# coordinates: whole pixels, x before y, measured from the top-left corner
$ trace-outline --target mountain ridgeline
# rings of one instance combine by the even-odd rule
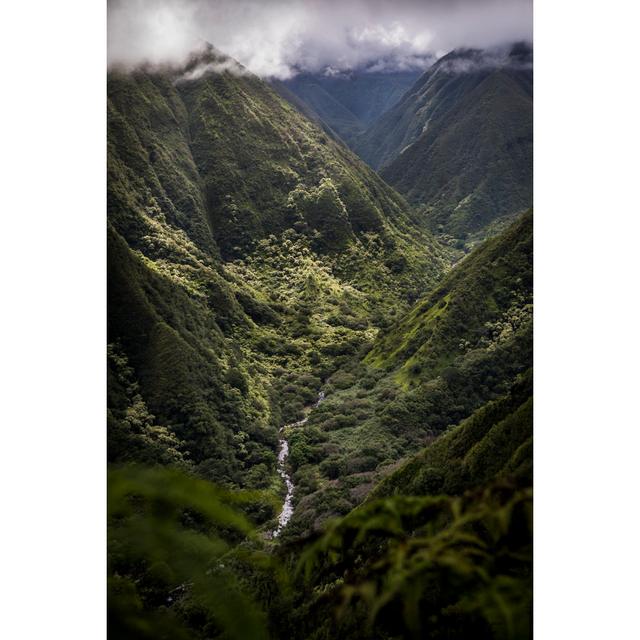
[[[491,225],[532,207],[533,93],[532,48],[522,43],[507,48],[483,51],[472,49],[456,50],[444,56],[425,72],[397,104],[379,118],[354,144],[355,151],[422,211],[432,230],[461,239],[491,235]]]
[[[283,83],[274,83],[279,92],[307,116],[322,126],[331,135],[343,141],[414,205],[431,230],[451,245],[468,248],[505,228],[516,216],[532,206],[533,96],[532,48],[527,42],[486,49],[457,49],[438,59],[419,78],[415,72],[331,74],[301,74]]]
[[[532,277],[533,216],[526,195],[526,132],[519,128],[531,93],[529,48],[510,48],[505,62],[486,68],[486,53],[466,51],[443,57],[400,97],[416,76],[302,77],[285,84],[266,83],[211,46],[204,46],[184,66],[111,70],[108,75],[108,315],[109,637],[139,639],[284,638],[297,640],[423,638],[525,639],[531,637]],[[272,538],[286,490],[278,471],[277,454],[281,439],[287,442],[286,475],[293,482],[292,519]],[[411,151],[413,188],[388,173]],[[477,240],[491,234],[466,255],[441,239]],[[342,142],[355,146],[373,167],[384,166],[381,177]]]

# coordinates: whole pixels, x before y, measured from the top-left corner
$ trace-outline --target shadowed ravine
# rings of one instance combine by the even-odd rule
[[[295,487],[287,470],[287,459],[289,451],[289,443],[285,436],[286,429],[290,427],[298,427],[303,425],[307,422],[308,416],[298,421],[281,427],[280,432],[278,459],[277,467],[279,475],[283,478],[286,486],[286,494],[282,509],[278,517],[278,527],[272,531],[271,537],[274,538],[278,537],[282,530],[287,525],[293,514],[293,509],[292,500]],[[307,409],[310,410],[318,406],[324,400],[325,396],[324,392],[320,391],[316,402]]]

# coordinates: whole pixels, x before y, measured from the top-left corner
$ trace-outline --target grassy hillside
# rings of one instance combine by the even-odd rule
[[[420,209],[431,229],[443,235],[463,240],[474,240],[490,235],[493,221],[518,214],[532,205],[532,133],[533,129],[531,51],[526,45],[516,45],[506,52],[469,50],[457,50],[443,57],[426,72],[394,107],[371,126],[357,141],[354,148],[372,166],[381,170],[381,175]]]
[[[441,373],[453,360],[494,341],[503,342],[512,337],[509,328],[514,332],[530,323],[532,311],[532,270],[533,216],[528,212],[498,237],[490,240],[464,259],[432,293],[396,325],[379,338],[365,360],[374,366],[395,371],[397,379],[405,386],[411,386]]]
[[[485,242],[449,273],[434,291],[378,336],[362,360],[351,360],[328,379],[326,401],[312,413],[304,429],[290,429],[291,459],[297,483],[296,511],[286,534],[294,537],[319,526],[328,516],[345,514],[365,497],[380,478],[392,471],[403,458],[416,451],[489,401],[507,393],[517,376],[530,368],[532,359],[532,218],[530,213],[522,217],[501,235]]]

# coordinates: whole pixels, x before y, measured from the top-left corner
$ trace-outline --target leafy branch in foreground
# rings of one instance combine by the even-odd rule
[[[368,503],[330,525],[325,534],[303,553],[298,567],[325,597],[338,604],[338,618],[366,613],[367,631],[374,638],[381,632],[424,638],[459,638],[472,631],[475,638],[520,639],[531,636],[531,567],[532,489],[518,490],[507,484],[499,484],[462,497],[415,497],[399,496]]]
[[[243,583],[237,565],[245,563],[264,568],[269,559],[249,543],[256,537],[252,526],[239,508],[259,498],[255,492],[231,492],[220,489],[206,482],[174,470],[159,468],[127,467],[110,471],[108,484],[109,562],[109,624],[111,637],[168,639],[201,637],[193,629],[203,630],[205,636],[244,639],[267,638],[266,619]]]

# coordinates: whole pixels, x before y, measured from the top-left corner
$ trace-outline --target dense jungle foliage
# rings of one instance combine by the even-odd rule
[[[384,480],[363,505],[331,523],[322,532],[270,553],[269,543],[257,535],[245,515],[252,502],[266,499],[264,495],[223,491],[203,481],[170,470],[129,468],[110,473],[110,568],[114,575],[111,579],[110,615],[119,637],[356,638],[516,638],[531,638],[532,556],[532,376],[530,370],[518,378],[508,395],[486,404]]]
[[[233,60],[207,46],[183,68],[112,70],[108,78],[108,536],[109,634],[111,638],[300,638],[529,638],[531,625],[532,213],[528,213],[467,255],[436,241],[416,211],[346,147]],[[289,443],[288,470],[295,485],[293,518],[276,540],[271,537],[286,489],[276,467],[281,437]],[[320,390],[326,399],[315,405]]]
[[[532,214],[527,214],[500,236],[486,242],[454,268],[430,294],[415,304],[410,312],[382,331],[362,358],[354,358],[329,377],[325,388],[328,397],[310,416],[304,430],[290,429],[290,462],[296,482],[295,514],[284,536],[292,537],[318,527],[326,517],[346,514],[366,496],[380,478],[394,469],[398,462],[467,417],[485,403],[507,393],[517,376],[530,368],[532,357]]]

